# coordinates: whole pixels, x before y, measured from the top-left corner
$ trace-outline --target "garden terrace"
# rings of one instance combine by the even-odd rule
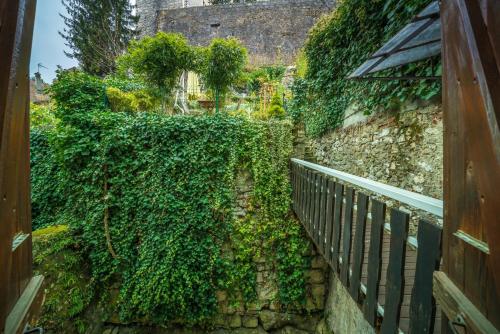
[[[0,242],[0,333],[42,332],[41,328],[60,333],[94,333],[167,332],[300,334],[351,333],[499,333],[500,323],[500,196],[500,121],[500,36],[497,21],[500,11],[494,0],[451,0],[429,4],[430,0],[343,0],[311,30],[297,62],[297,72],[283,66],[249,70],[247,49],[235,38],[215,38],[204,48],[179,34],[161,33],[135,40],[137,19],[130,1],[70,0],[62,2],[68,12],[62,36],[81,69],[59,70],[50,90],[50,104],[29,110],[29,61],[36,0],[11,0],[0,4]],[[338,146],[360,144],[355,153],[378,155],[369,149],[377,142],[390,143],[390,159],[379,159],[385,171],[369,166],[362,173],[376,179],[395,170],[420,185],[411,189],[424,192],[424,173],[408,170],[427,131],[414,122],[400,122],[404,106],[412,101],[436,102],[442,96],[442,102],[443,154],[443,202],[344,172],[359,173],[348,167],[340,171],[294,158],[294,132],[303,128],[310,139],[341,130],[353,110],[366,114],[384,111],[391,115],[396,131],[377,128],[369,137],[323,142],[332,151]],[[203,82],[203,96],[186,96],[186,74],[195,72]],[[268,9],[262,27],[275,23],[288,29],[297,21],[274,20]],[[234,5],[235,14],[239,8],[273,7],[276,3]],[[170,27],[167,12],[158,12],[158,26]],[[427,164],[420,158],[419,167],[428,172],[441,167],[441,163]],[[356,72],[355,68],[386,41],[390,41]],[[384,81],[345,80],[352,72],[357,76]],[[215,114],[199,108],[201,101],[216,108]],[[416,15],[408,30],[390,38]],[[293,85],[287,87],[282,76],[294,75]],[[224,29],[222,22],[210,22],[210,29]],[[424,52],[403,57],[413,46]],[[361,167],[364,160],[349,155],[349,159]],[[440,145],[438,129],[432,140]],[[225,8],[210,6],[208,12]]]

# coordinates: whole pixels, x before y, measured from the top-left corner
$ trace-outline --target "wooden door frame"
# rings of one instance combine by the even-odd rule
[[[443,0],[441,6],[443,81],[444,145],[444,213],[443,236],[443,273],[436,273],[434,288],[435,295],[450,320],[457,322],[465,322],[466,327],[474,332],[495,332],[494,327],[500,328],[500,304],[499,300],[500,282],[500,133],[499,129],[500,111],[500,22],[495,22],[500,15],[500,0]]]
[[[29,133],[29,69],[36,4],[36,0],[0,0],[0,177],[0,333],[21,333],[28,322],[35,315],[43,300],[41,285],[43,280],[41,276],[33,277],[32,262],[31,227]]]

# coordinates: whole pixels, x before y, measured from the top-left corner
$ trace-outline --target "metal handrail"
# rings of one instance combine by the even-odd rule
[[[441,218],[443,218],[443,201],[416,193],[385,184],[347,173],[323,166],[306,161],[294,158],[290,159],[296,163],[317,171],[371,191],[382,195],[400,202],[422,210]]]

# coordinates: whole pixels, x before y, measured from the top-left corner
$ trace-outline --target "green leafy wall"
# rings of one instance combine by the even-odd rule
[[[153,113],[113,113],[101,103],[101,92],[94,78],[76,78],[70,76],[68,84],[55,83],[56,113],[62,120],[54,129],[32,131],[32,177],[36,185],[33,189],[33,219],[35,227],[58,223],[69,224],[71,232],[89,263],[89,270],[97,295],[104,296],[111,286],[119,285],[119,296],[111,300],[124,321],[142,320],[157,324],[180,322],[186,324],[209,324],[217,309],[216,290],[227,290],[244,296],[244,302],[251,302],[255,297],[255,275],[252,268],[253,256],[260,254],[277,263],[280,302],[284,305],[301,304],[304,299],[307,243],[299,224],[289,215],[291,190],[288,175],[288,160],[292,150],[292,124],[288,121],[258,121],[221,115],[213,116],[169,116]],[[253,179],[252,208],[244,220],[235,220],[233,212],[235,203],[235,177],[240,169],[250,170]],[[224,257],[223,246],[231,241],[237,244],[234,258]],[[50,189],[54,198],[42,192]],[[71,94],[68,86],[73,86],[75,94]],[[64,99],[57,99],[62,90]]]
[[[413,81],[401,81],[397,80],[385,81],[365,81],[347,80],[348,75],[364,62],[368,57],[392,37],[426,6],[432,1],[429,0],[343,0],[338,2],[337,8],[317,23],[310,32],[304,48],[307,69],[304,77],[296,80],[293,89],[294,97],[291,103],[291,111],[296,119],[305,123],[307,133],[312,136],[319,136],[339,126],[343,122],[344,113],[348,106],[355,104],[367,114],[381,110],[396,109],[407,100],[418,99],[428,100],[440,93],[440,82],[427,80]],[[393,70],[387,70],[377,75],[406,76],[428,76],[439,75],[441,71],[439,58],[403,66]]]

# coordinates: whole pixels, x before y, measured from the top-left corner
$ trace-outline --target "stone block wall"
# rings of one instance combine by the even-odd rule
[[[174,2],[180,0],[167,1],[167,8],[164,1],[159,0],[160,4],[155,7],[162,9],[156,14],[151,11],[154,0],[138,0],[139,14],[143,16],[140,26],[144,33],[149,34],[159,31],[183,33],[193,45],[206,46],[214,37],[236,37],[246,46],[249,52],[249,60],[251,65],[256,66],[280,63],[281,64],[288,64],[292,63],[298,50],[303,46],[309,30],[322,15],[330,11],[333,7],[333,1],[301,0],[280,0],[260,2],[181,8],[171,9]]]
[[[252,329],[257,333],[294,333],[298,334],[315,333],[317,328],[321,326],[323,318],[328,289],[328,265],[311,244],[307,257],[311,264],[306,273],[307,278],[306,287],[306,299],[302,307],[293,309],[286,309],[278,302],[278,281],[276,263],[264,258],[253,259],[257,269],[256,282],[257,301],[246,306],[242,301],[234,305],[234,301],[230,300],[226,291],[218,291],[217,296],[219,310],[215,324],[219,329],[232,330],[239,329],[248,330]],[[242,169],[236,179],[236,205],[234,213],[236,219],[241,219],[249,213],[251,195],[253,187],[252,177],[248,171]]]
[[[420,107],[395,114],[377,114],[360,123],[354,124],[330,133],[318,139],[307,140],[306,150],[311,158],[320,164],[345,172],[439,199],[442,198],[443,131],[442,112],[440,105],[433,105],[425,107]]]
[[[252,329],[261,333],[315,333],[322,320],[327,294],[328,274],[327,265],[322,256],[311,249],[311,267],[307,274],[307,297],[304,307],[297,309],[284,309],[277,300],[278,286],[275,264],[263,259],[256,260],[257,274],[257,302],[247,305],[240,303],[233,304],[225,291],[219,291],[217,295],[219,310],[215,323],[216,328],[228,330],[243,329]]]
[[[157,32],[156,29],[157,25],[158,13],[159,10],[167,10],[181,8],[183,7],[183,2],[186,0],[136,0],[137,12],[138,17],[139,15],[138,29],[140,33],[140,36],[153,35]]]

